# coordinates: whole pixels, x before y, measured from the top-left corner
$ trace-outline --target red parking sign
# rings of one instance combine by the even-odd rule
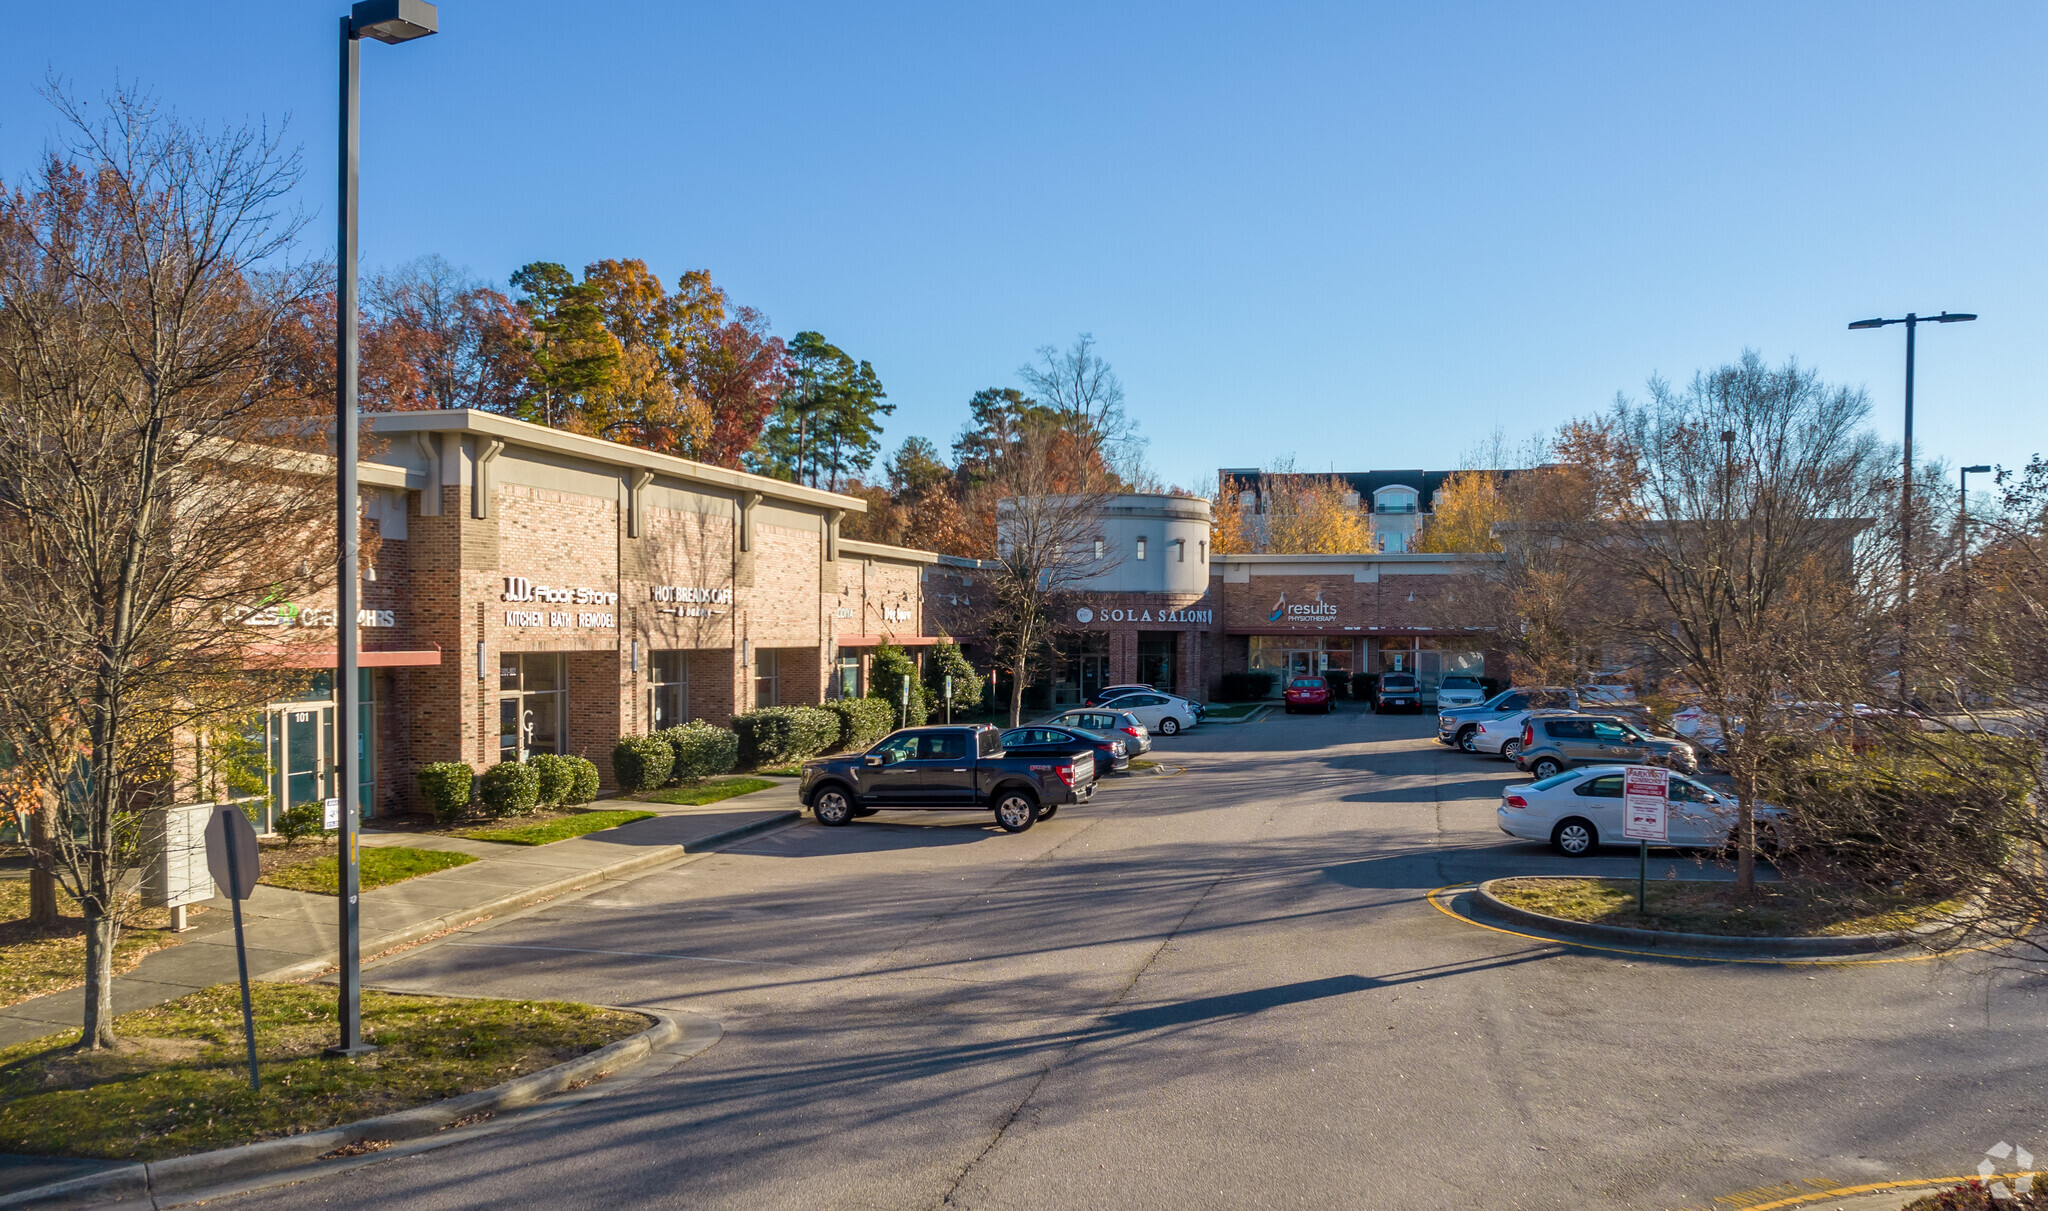
[[[1626,767],[1624,778],[1624,834],[1629,839],[1663,842],[1668,840],[1667,810],[1668,802],[1669,770],[1661,767],[1647,766]]]

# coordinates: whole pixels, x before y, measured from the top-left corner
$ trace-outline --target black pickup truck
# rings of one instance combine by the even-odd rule
[[[883,809],[993,813],[997,824],[1008,832],[1021,833],[1065,804],[1087,802],[1096,786],[1093,754],[1006,756],[998,731],[989,725],[908,728],[891,734],[866,751],[805,761],[799,794],[820,824],[836,827]]]

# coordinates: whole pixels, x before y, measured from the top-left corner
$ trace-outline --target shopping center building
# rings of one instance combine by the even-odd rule
[[[934,642],[923,628],[923,574],[936,555],[839,539],[842,518],[865,507],[857,499],[473,411],[377,414],[369,420],[373,446],[362,466],[366,551],[361,613],[364,745],[360,755],[365,816],[412,806],[416,769],[432,761],[466,761],[477,767],[543,752],[587,755],[610,783],[609,752],[619,736],[770,705],[816,703],[837,685],[861,681],[867,653],[883,642],[916,647]],[[316,673],[307,695],[269,707],[264,721],[274,802],[289,805],[327,797],[334,763],[332,675]],[[246,625],[277,628],[333,626],[332,602],[252,608]]]

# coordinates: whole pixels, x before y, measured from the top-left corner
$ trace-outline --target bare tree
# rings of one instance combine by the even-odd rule
[[[1120,489],[1116,478],[1096,455],[1089,438],[1058,425],[1029,425],[996,459],[982,490],[995,498],[996,560],[1001,566],[994,578],[993,600],[986,617],[986,630],[1000,665],[1011,672],[1010,720],[1013,727],[1022,722],[1022,697],[1039,660],[1063,629],[1058,619],[1063,598],[1091,578],[1111,570],[1121,560],[1118,553],[1099,545],[1104,504]]]
[[[1739,793],[1738,886],[1744,894],[1754,891],[1756,838],[1753,810],[1765,764],[1770,720],[1809,681],[1815,667],[1861,629],[1880,545],[1862,539],[1884,502],[1886,452],[1863,424],[1869,408],[1862,391],[1828,385],[1794,361],[1773,369],[1747,351],[1740,361],[1698,374],[1684,390],[1654,379],[1643,402],[1620,397],[1607,415],[1568,426],[1557,445],[1562,460],[1587,476],[1586,522],[1556,527],[1554,534],[1604,590],[1605,630],[1669,672],[1672,687],[1716,722]]]
[[[49,96],[74,132],[68,149],[49,154],[24,188],[0,192],[0,733],[14,753],[16,782],[34,787],[50,823],[33,830],[36,863],[52,871],[85,911],[87,948],[82,1048],[112,1045],[112,960],[124,901],[144,845],[142,808],[175,792],[181,740],[203,723],[263,702],[268,687],[244,671],[264,631],[243,625],[249,607],[317,590],[333,548],[316,540],[333,502],[317,475],[327,437],[301,400],[280,389],[278,344],[288,311],[312,285],[302,273],[251,273],[286,253],[296,224],[277,207],[297,175],[297,157],[255,130],[200,130],[159,114],[148,97],[128,91],[107,98],[102,114],[52,88]]]
[[[1124,410],[1124,387],[1108,362],[1096,353],[1093,334],[1081,333],[1065,352],[1047,344],[1038,350],[1039,362],[1021,367],[1017,373],[1035,395],[1037,404],[1049,410],[1056,424],[1088,440],[1100,450],[1106,463],[1128,482],[1147,482],[1154,479],[1143,466],[1145,442]]]

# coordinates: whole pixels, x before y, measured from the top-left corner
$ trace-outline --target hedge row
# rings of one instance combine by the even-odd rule
[[[702,720],[694,720],[687,724],[654,733],[670,746],[673,756],[669,780],[679,782],[696,782],[706,777],[729,773],[738,762],[739,738],[733,730],[716,726]]]
[[[500,762],[478,776],[466,762],[438,762],[422,766],[417,775],[419,789],[435,819],[445,823],[462,819],[475,802],[487,816],[498,817],[530,814],[538,807],[570,806],[594,801],[600,784],[596,765],[580,756],[537,754],[526,762]]]
[[[818,754],[834,746],[841,734],[841,716],[833,711],[816,707],[789,706],[764,708],[733,717],[733,731],[737,733],[740,762],[754,767],[782,765]]]
[[[833,748],[840,751],[865,750],[893,730],[895,722],[895,712],[889,704],[877,698],[850,698],[830,701],[823,707],[838,716],[839,728]]]

